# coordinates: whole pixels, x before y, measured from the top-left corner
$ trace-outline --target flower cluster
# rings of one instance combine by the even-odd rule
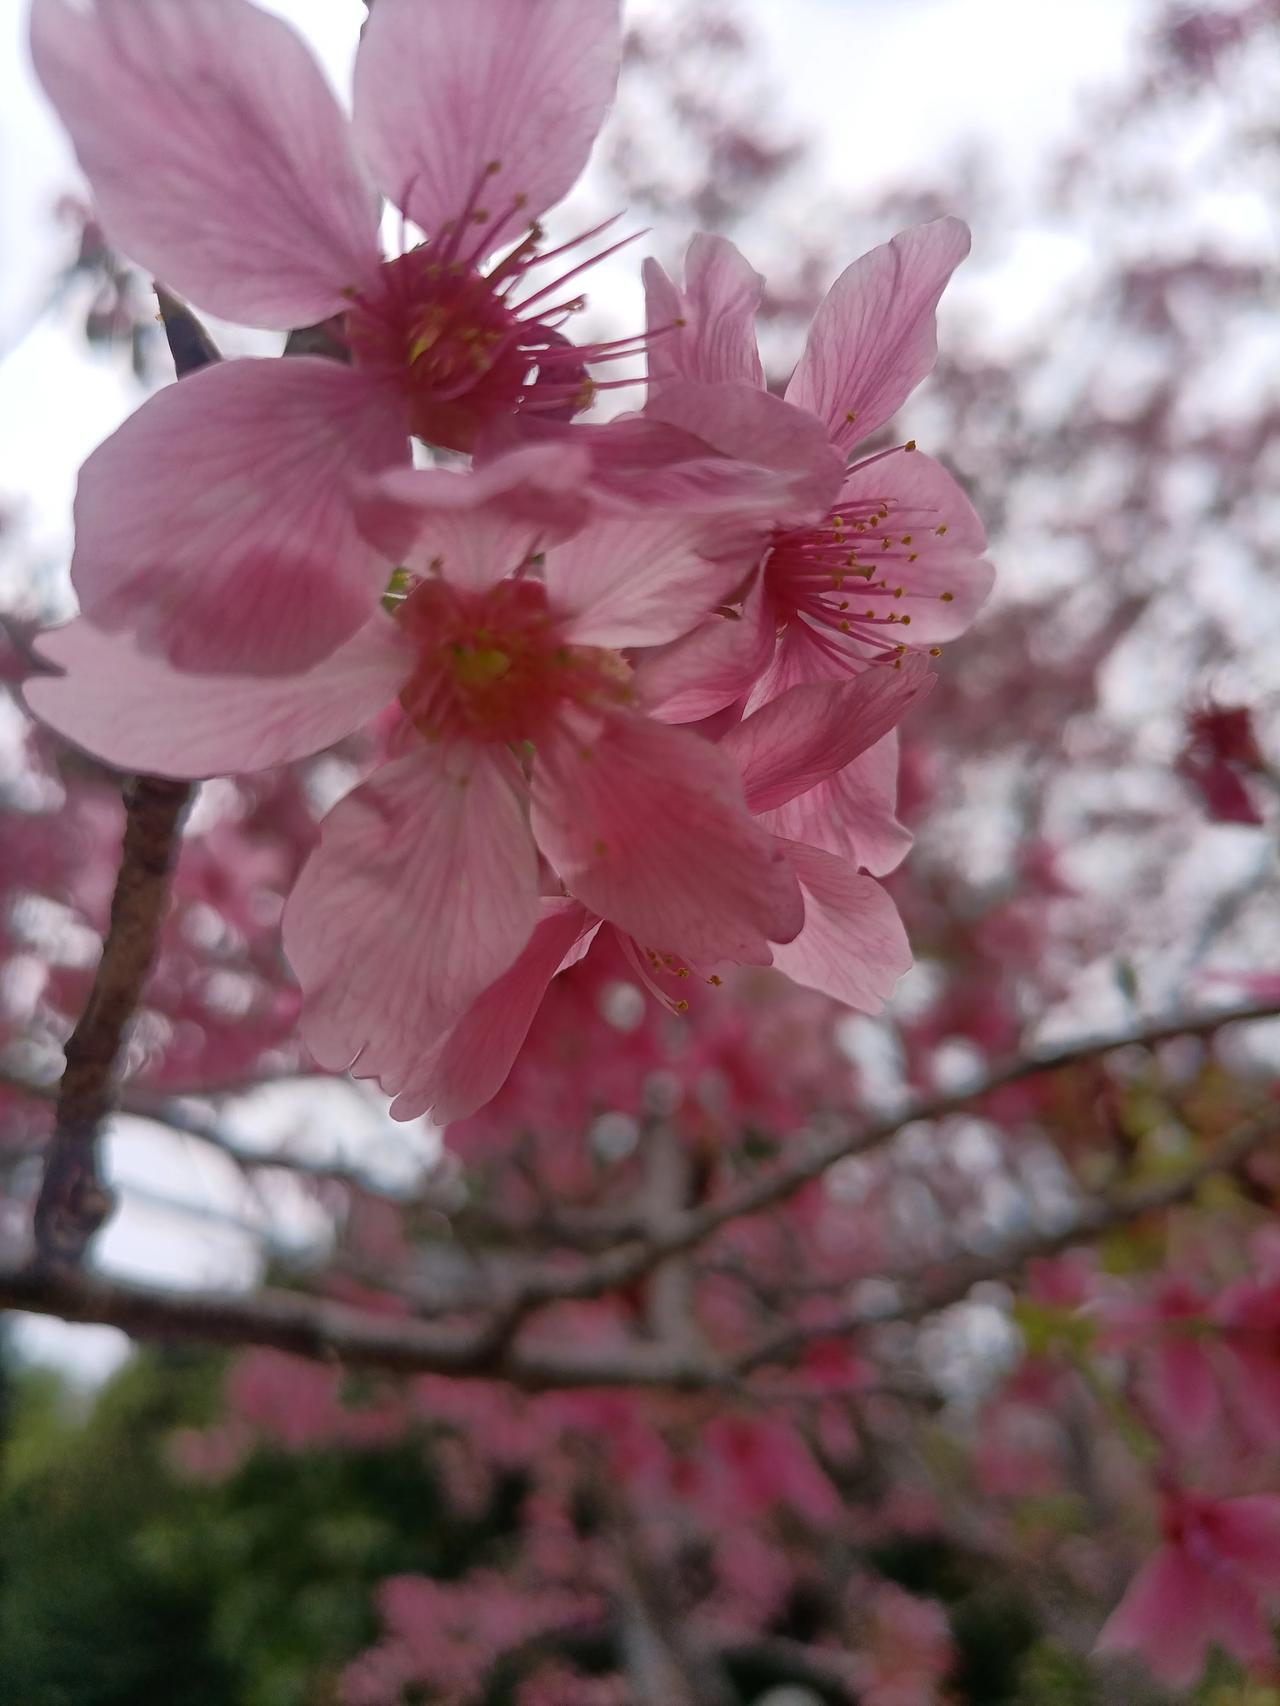
[[[607,344],[575,344],[566,331],[599,228],[549,248],[541,219],[577,179],[611,99],[619,53],[619,7],[604,0],[377,0],[358,50],[350,121],[292,30],[244,0],[36,0],[31,31],[36,68],[70,132],[109,238],[200,309],[268,329],[323,326],[322,353],[218,362],[154,396],[84,464],[72,572],[83,615],[40,643],[51,671],[28,685],[30,707],[55,730],[113,765],[182,779],[250,771],[297,760],[375,723],[380,763],[330,813],[283,915],[284,948],[303,990],[302,1033],[322,1066],[378,1079],[398,1117],[467,1115],[499,1090],[551,980],[605,938],[674,1011],[734,965],[769,965],[860,1010],[875,1011],[910,961],[899,916],[877,881],[907,850],[895,813],[897,721],[929,686],[927,658],[971,620],[992,582],[981,524],[949,474],[910,443],[866,450],[935,360],[935,306],[969,239],[952,218],[913,228],[848,267],[821,306],[784,398],[766,390],[752,324],[764,283],[727,239],[695,236],[680,286],[647,261],[645,334]],[[580,420],[614,358],[644,349],[649,370],[642,409],[606,423]],[[403,212],[401,254],[381,255],[379,192]]]

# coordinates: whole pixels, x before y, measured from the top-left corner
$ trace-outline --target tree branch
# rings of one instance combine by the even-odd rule
[[[183,817],[194,791],[189,784],[141,775],[126,784],[123,848],[103,950],[87,1005],[65,1046],[65,1066],[57,1096],[55,1123],[33,1221],[37,1258],[46,1263],[77,1264],[112,1208],[112,1196],[100,1173],[100,1137],[117,1095],[116,1065],[124,1037],[152,965],[168,899],[170,875]],[[178,302],[157,288],[161,314],[179,378],[218,359],[218,353],[201,324]]]
[[[1210,1037],[1229,1025],[1280,1017],[1280,1002],[1238,1005],[1121,1032],[1091,1036],[1052,1051],[1016,1058],[966,1088],[916,1102],[889,1118],[860,1128],[846,1128],[795,1146],[781,1163],[699,1207],[671,1215],[663,1229],[564,1272],[527,1281],[522,1297],[523,1312],[549,1302],[593,1297],[641,1278],[661,1262],[700,1245],[730,1222],[756,1215],[783,1202],[841,1161],[879,1149],[911,1123],[939,1120],[972,1107],[998,1091],[1037,1076],[1078,1066],[1106,1054],[1130,1047],[1151,1048],[1180,1037]]]
[[[159,1289],[91,1276],[76,1269],[0,1266],[0,1309],[16,1309],[76,1322],[114,1326],[138,1339],[233,1347],[263,1346],[312,1360],[405,1375],[434,1373],[460,1378],[501,1379],[528,1391],[609,1387],[696,1390],[719,1384],[718,1372],[709,1358],[694,1362],[659,1345],[640,1343],[601,1347],[500,1346],[495,1352],[485,1329],[451,1327],[373,1313],[294,1292],[269,1290],[246,1294],[201,1294]]]
[[[1010,1278],[1032,1260],[1046,1258],[1107,1231],[1188,1200],[1212,1176],[1234,1172],[1268,1140],[1280,1134],[1280,1103],[1238,1126],[1190,1168],[1175,1177],[1139,1188],[1121,1191],[1087,1204],[1067,1226],[1010,1243],[989,1256],[962,1258],[945,1266],[934,1281],[914,1281],[907,1275],[900,1281],[905,1293],[900,1302],[882,1310],[850,1309],[811,1325],[787,1328],[760,1344],[735,1362],[732,1372],[741,1378],[761,1367],[788,1361],[813,1342],[842,1337],[892,1322],[914,1322],[963,1300],[977,1284]]]

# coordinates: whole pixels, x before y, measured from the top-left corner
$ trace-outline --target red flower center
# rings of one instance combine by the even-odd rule
[[[346,334],[355,364],[395,379],[409,402],[411,431],[428,442],[462,450],[470,448],[482,423],[494,415],[511,413],[520,402],[532,365],[530,352],[522,346],[520,322],[491,280],[460,261],[441,259],[429,243],[383,264],[381,296],[361,299],[346,315]]]
[[[533,579],[507,579],[487,591],[471,592],[437,579],[420,583],[400,607],[399,620],[419,647],[418,664],[400,696],[403,709],[419,731],[431,739],[462,738],[508,744],[535,742],[557,710],[567,702],[585,706],[624,703],[629,696],[629,668],[617,654],[603,649],[565,644],[548,604],[544,585]]]

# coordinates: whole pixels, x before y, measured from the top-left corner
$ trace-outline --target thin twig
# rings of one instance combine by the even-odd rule
[[[639,1279],[663,1261],[702,1244],[729,1223],[764,1212],[785,1201],[839,1163],[883,1147],[909,1124],[940,1120],[973,1107],[1000,1090],[1041,1075],[1078,1066],[1120,1048],[1150,1048],[1181,1037],[1208,1037],[1233,1024],[1280,1017],[1280,1002],[1236,1005],[1121,1032],[1091,1036],[1050,1052],[1015,1058],[968,1087],[916,1102],[887,1119],[859,1128],[845,1128],[792,1147],[783,1161],[721,1197],[670,1217],[664,1228],[650,1232],[647,1237],[560,1272],[527,1282],[519,1304],[524,1315],[545,1303],[596,1296]]]
[[[1280,1134],[1280,1103],[1234,1129],[1189,1169],[1174,1177],[1144,1187],[1117,1192],[1089,1203],[1063,1227],[1011,1242],[987,1256],[963,1258],[945,1267],[934,1282],[901,1280],[902,1300],[886,1309],[851,1308],[813,1324],[787,1328],[759,1344],[733,1364],[733,1373],[741,1378],[763,1366],[788,1362],[811,1343],[842,1337],[892,1322],[914,1322],[963,1300],[978,1284],[1012,1278],[1031,1261],[1050,1257],[1112,1229],[1185,1202],[1211,1177],[1234,1172],[1268,1140]]]

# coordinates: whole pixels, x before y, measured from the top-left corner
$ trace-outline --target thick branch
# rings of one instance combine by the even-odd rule
[[[292,1292],[267,1290],[249,1294],[197,1294],[152,1288],[90,1276],[76,1270],[0,1266],[0,1307],[54,1316],[68,1321],[116,1326],[137,1339],[238,1347],[263,1346],[313,1360],[406,1375],[432,1373],[464,1378],[502,1379],[527,1390],[570,1389],[597,1386],[697,1389],[715,1382],[710,1363],[697,1364],[652,1344],[567,1348],[512,1346],[493,1351],[486,1331],[429,1324],[365,1311]]]
[[[137,1007],[154,958],[168,898],[170,876],[182,820],[192,794],[191,785],[153,777],[136,777],[125,788],[126,820],[122,854],[104,947],[88,1002],[66,1045],[55,1120],[32,1228],[39,1260],[76,1264],[110,1211],[113,1199],[100,1174],[100,1137],[117,1095],[116,1066],[127,1027]],[[178,377],[216,361],[218,353],[197,320],[164,292],[157,292]]]

